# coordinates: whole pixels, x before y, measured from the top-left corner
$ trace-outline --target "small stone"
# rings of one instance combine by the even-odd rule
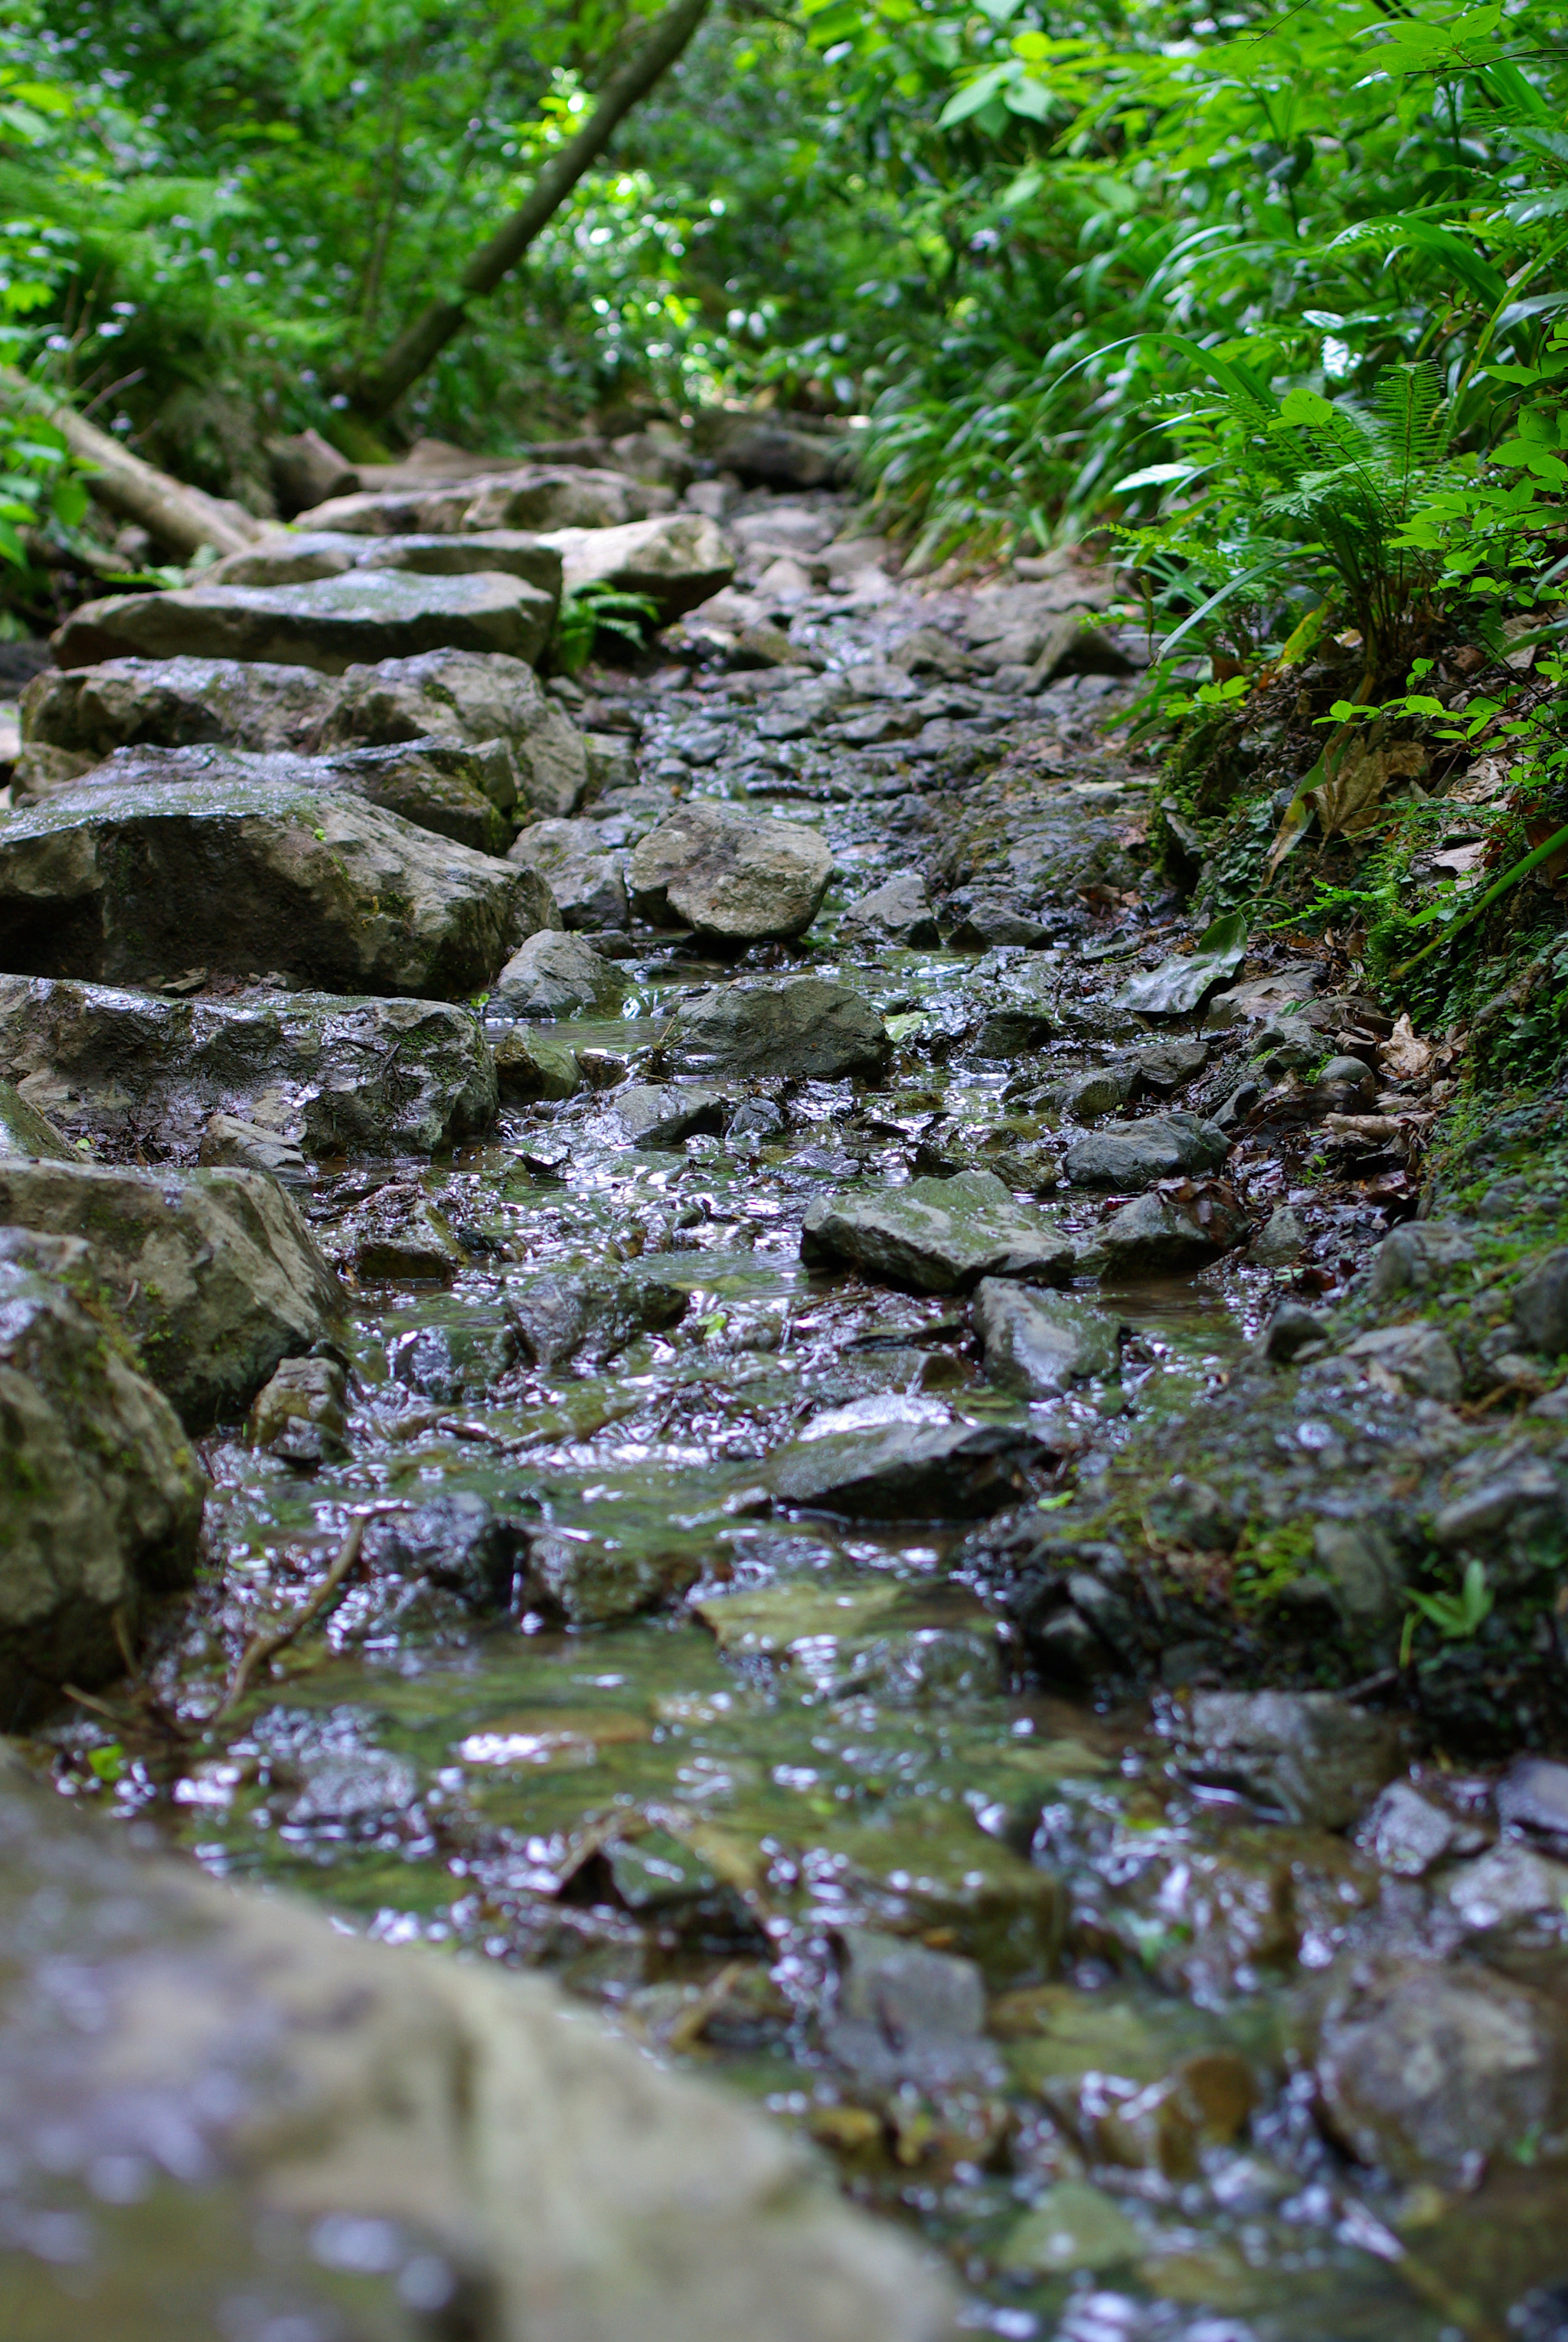
[[[1376,1522],[1320,1519],[1313,1526],[1313,1559],[1315,1567],[1337,1593],[1344,1616],[1354,1625],[1373,1625],[1394,1617],[1402,1607],[1404,1580],[1393,1544],[1386,1532]]]
[[[1144,2239],[1120,2202],[1103,2190],[1085,2182],[1064,2181],[1050,2189],[1041,2202],[1012,2228],[998,2252],[998,2264],[1004,2272],[1024,2276],[1064,2276],[1080,2272],[1100,2274],[1135,2260],[1144,2250]]]
[[[208,1121],[200,1144],[198,1161],[205,1167],[230,1166],[263,1172],[288,1185],[304,1185],[314,1176],[313,1167],[297,1146],[278,1132],[241,1121],[231,1116],[217,1112]]]
[[[1138,1090],[1163,1097],[1169,1096],[1198,1076],[1206,1066],[1211,1054],[1207,1044],[1200,1038],[1164,1042],[1134,1051],[1128,1061]]]
[[[563,558],[564,592],[571,596],[595,583],[650,597],[657,607],[660,625],[668,624],[701,605],[731,583],[735,570],[734,556],[723,532],[704,515],[687,511],[614,525],[560,526],[544,533],[544,541],[556,547]]]
[[[613,1109],[628,1141],[635,1146],[673,1147],[695,1133],[722,1134],[727,1104],[723,1092],[695,1085],[636,1086],[623,1088],[615,1094]]]
[[[857,899],[844,914],[840,929],[845,939],[869,943],[896,943],[910,948],[934,948],[941,940],[924,880],[916,872],[901,874]]]
[[[431,1499],[413,1511],[374,1523],[365,1532],[365,1556],[376,1572],[390,1570],[409,1577],[421,1577],[458,1596],[466,1606],[480,1614],[508,1606],[526,1560],[528,1531],[518,1522],[496,1514],[488,1501],[472,1491],[462,1491]]]
[[[1070,1078],[1055,1096],[1064,1116],[1083,1126],[1120,1109],[1128,1101],[1134,1082],[1131,1067],[1113,1066],[1090,1070]]]
[[[1253,1238],[1248,1249],[1248,1258],[1256,1265],[1270,1267],[1285,1267],[1298,1258],[1310,1239],[1310,1232],[1299,1213],[1289,1205],[1276,1206],[1264,1226]]]
[[[1550,1254],[1522,1278],[1513,1296],[1513,1320],[1522,1340],[1528,1348],[1555,1359],[1568,1352],[1568,1246]]]
[[[1090,1306],[1003,1280],[984,1277],[974,1290],[974,1319],[983,1341],[987,1374],[992,1379],[1040,1399],[1062,1395],[1075,1383],[1096,1376],[1115,1376],[1119,1367],[1118,1321]]]
[[[577,1053],[564,1036],[519,1024],[495,1039],[493,1055],[500,1100],[511,1105],[540,1100],[559,1101],[574,1096],[589,1086]]]
[[[1401,1877],[1422,1877],[1450,1853],[1473,1851],[1479,1833],[1441,1806],[1424,1797],[1408,1781],[1393,1781],[1382,1792],[1356,1831],[1356,1843],[1384,1868]]]
[[[796,1076],[827,1080],[879,1074],[892,1048],[883,1020],[860,992],[820,976],[803,976],[778,982],[746,977],[684,1001],[677,1016],[671,1045],[694,1070],[752,1077]]]
[[[1430,1220],[1410,1222],[1394,1228],[1380,1246],[1373,1261],[1369,1289],[1373,1301],[1382,1301],[1407,1292],[1423,1295],[1446,1282],[1450,1271],[1475,1259],[1474,1247],[1468,1232],[1453,1224]]]
[[[1525,1756],[1516,1759],[1497,1786],[1496,1802],[1499,1817],[1507,1826],[1556,1838],[1568,1839],[1568,1764],[1543,1757]]]
[[[531,936],[503,966],[491,990],[487,1005],[488,1014],[539,1021],[572,1016],[594,1006],[612,1013],[622,997],[623,985],[615,969],[581,936],[545,930]]]
[[[1521,1842],[1505,1840],[1474,1861],[1458,1867],[1443,1881],[1444,1898],[1466,1927],[1480,1932],[1507,1927],[1548,1913],[1557,1921],[1568,1907],[1568,1864],[1548,1858]]]
[[[525,1358],[548,1369],[576,1360],[601,1365],[644,1333],[670,1328],[684,1315],[690,1298],[686,1289],[665,1279],[626,1272],[560,1272],[508,1280],[504,1295],[506,1313]]]
[[[626,873],[636,914],[657,924],[682,925],[723,942],[744,944],[803,934],[817,915],[833,870],[832,856],[818,834],[799,825],[745,814],[727,806],[699,799],[683,806],[635,846]]]
[[[1263,1356],[1271,1363],[1285,1366],[1309,1346],[1323,1342],[1331,1330],[1330,1322],[1318,1312],[1287,1296],[1279,1303],[1258,1345]]]
[[[314,1463],[346,1451],[346,1375],[337,1360],[325,1356],[283,1360],[253,1404],[247,1432],[251,1446],[284,1455],[287,1461]],[[307,1445],[300,1443],[298,1434],[303,1426],[312,1436]]]
[[[1491,1553],[1501,1536],[1527,1541],[1539,1535],[1561,1534],[1568,1518],[1568,1484],[1544,1458],[1526,1458],[1484,1480],[1439,1509],[1432,1523],[1433,1540],[1445,1552],[1472,1546]]]
[[[1167,1195],[1145,1192],[1109,1217],[1080,1250],[1078,1267],[1105,1281],[1197,1270],[1245,1241],[1251,1228],[1243,1212],[1222,1197],[1198,1195],[1184,1200]]]
[[[444,1216],[419,1194],[399,1196],[384,1215],[373,1204],[371,1220],[358,1232],[354,1249],[354,1264],[361,1277],[379,1282],[451,1284],[465,1265],[465,1257]]]
[[[507,859],[537,871],[548,885],[566,929],[591,932],[625,928],[629,915],[625,886],[617,857],[604,851],[596,825],[587,820],[547,819],[531,824],[514,840]]]
[[[986,1993],[977,1964],[858,1927],[844,1930],[840,1938],[843,1970],[835,2011],[824,2028],[824,2042],[831,2056],[872,2087],[893,2088],[905,2082],[928,2090],[964,2086],[997,2087],[1004,2080],[1004,2067],[995,2048],[984,2038]]]
[[[1357,1818],[1401,1765],[1401,1743],[1397,1726],[1326,1692],[1292,1693],[1200,1693],[1192,1701],[1189,1737],[1195,1752],[1182,1760],[1183,1769],[1199,1780],[1238,1787],[1263,1805],[1273,1805],[1295,1820],[1326,1829],[1342,1829]]]
[[[1147,1189],[1159,1180],[1217,1170],[1230,1151],[1230,1141],[1215,1126],[1180,1109],[1164,1116],[1144,1119],[1090,1136],[1068,1148],[1064,1158],[1064,1172],[1072,1184],[1133,1192]]]
[[[1345,1347],[1345,1356],[1363,1366],[1375,1366],[1401,1381],[1414,1393],[1451,1405],[1458,1401],[1463,1391],[1463,1376],[1458,1358],[1448,1337],[1435,1326],[1419,1323],[1375,1328],[1359,1336]]]

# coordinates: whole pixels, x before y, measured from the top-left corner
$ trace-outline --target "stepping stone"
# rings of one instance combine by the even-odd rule
[[[1061,1296],[999,1279],[984,1278],[976,1288],[974,1317],[983,1343],[989,1378],[1036,1398],[1057,1397],[1080,1380],[1117,1376],[1119,1366],[1118,1322],[1114,1317]]]
[[[807,1261],[844,1260],[873,1276],[936,1293],[963,1291],[984,1277],[1010,1277],[1040,1284],[1064,1285],[1074,1275],[1077,1261],[1073,1242],[1041,1215],[1016,1203],[1000,1180],[988,1172],[970,1171],[945,1179],[927,1177],[869,1195],[838,1195],[811,1207],[803,1222],[801,1251]]]
[[[550,887],[566,928],[591,932],[625,928],[629,918],[626,889],[618,857],[604,851],[598,827],[590,820],[547,819],[531,824],[519,834],[509,850],[509,860],[537,871]]]
[[[1105,1280],[1193,1272],[1248,1240],[1252,1226],[1243,1211],[1223,1197],[1196,1191],[1184,1199],[1151,1192],[1139,1196],[1106,1220],[1079,1251],[1078,1268]]]
[[[603,584],[622,591],[646,595],[656,605],[660,625],[667,624],[694,608],[730,584],[735,570],[734,555],[723,533],[713,521],[701,514],[683,513],[615,526],[559,527],[545,538],[563,555],[564,593],[580,593],[586,586]]]
[[[915,872],[901,874],[859,898],[844,914],[840,928],[845,939],[870,944],[893,942],[910,947],[936,947],[941,938],[923,878]]]
[[[638,1146],[671,1146],[695,1134],[717,1135],[723,1131],[726,1101],[723,1092],[697,1085],[635,1085],[616,1091],[612,1107],[629,1143]]]
[[[155,986],[190,966],[243,979],[282,967],[297,983],[329,991],[465,998],[488,984],[521,936],[541,924],[537,875],[438,838],[342,789],[227,779],[105,786],[85,782],[0,818],[0,928],[13,972]]]
[[[345,574],[351,570],[402,570],[424,575],[455,575],[484,571],[520,576],[558,600],[563,587],[560,552],[533,534],[518,530],[485,530],[457,535],[431,534],[372,538],[341,532],[283,533],[221,561],[204,574],[204,585],[282,587]]]
[[[985,1517],[1029,1494],[1032,1474],[1050,1463],[1053,1452],[1034,1434],[1007,1426],[958,1424],[899,1424],[797,1441],[774,1455],[766,1468],[766,1481],[774,1501],[788,1507],[823,1511],[854,1518],[886,1520],[953,1520]]]
[[[639,916],[659,925],[685,925],[698,934],[729,943],[746,943],[800,936],[814,919],[834,871],[832,854],[819,836],[800,825],[747,815],[724,806],[699,800],[682,806],[639,842],[631,856],[627,875],[634,906]]]
[[[580,936],[543,930],[531,936],[507,962],[492,986],[486,1006],[489,1015],[542,1021],[571,1016],[595,1006],[613,1013],[620,1002],[624,986],[616,971]]]
[[[159,593],[129,594],[88,603],[67,618],[51,640],[58,665],[71,668],[130,655],[155,657],[185,655],[278,662],[337,675],[352,665],[448,648],[536,659],[548,639],[556,613],[554,596],[522,578],[490,572],[428,578],[395,570],[359,571],[287,587],[196,586]]]
[[[1092,1134],[1067,1149],[1062,1166],[1071,1184],[1131,1193],[1146,1189],[1161,1179],[1218,1170],[1230,1152],[1230,1142],[1224,1131],[1180,1108],[1162,1116],[1148,1117]]]
[[[404,488],[361,492],[330,500],[297,515],[296,529],[316,533],[345,533],[383,538],[421,534],[450,535],[503,530],[604,529],[642,520],[670,499],[667,492],[622,474],[584,466],[526,466],[446,484],[433,483]]]
[[[496,1106],[495,1074],[476,1018],[468,1008],[443,1003],[298,992],[254,994],[239,1000],[179,999],[66,980],[0,976],[0,1066],[68,1132],[107,1136],[152,1120],[167,1144],[202,1143],[215,1118],[232,1117],[238,1127],[263,1125],[281,1145],[299,1144],[311,1155],[430,1153],[492,1125]]]

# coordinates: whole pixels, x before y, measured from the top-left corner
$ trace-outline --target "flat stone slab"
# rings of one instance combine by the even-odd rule
[[[873,1276],[936,1293],[965,1290],[984,1277],[1005,1277],[1048,1285],[1064,1285],[1076,1271],[1074,1243],[1039,1214],[1016,1204],[1001,1181],[988,1172],[965,1172],[946,1179],[928,1177],[866,1195],[840,1194],[811,1207],[802,1226],[802,1256],[811,1261],[844,1260]]]
[[[954,2293],[914,2239],[845,2204],[814,2155],[737,2093],[670,2073],[544,1979],[345,1936],[304,1902],[212,1884],[195,1867],[131,1849],[124,1833],[68,1811],[8,1766],[0,1784],[0,2082],[18,2197],[42,2200],[88,2240],[91,2258],[65,2268],[32,2252],[10,2256],[6,2292],[14,2333],[150,2342],[234,2332],[233,2304],[285,2302],[292,2333],[412,2337],[460,2328],[420,2302],[477,2298],[489,2342],[949,2342]],[[105,2208],[98,2163],[109,2142],[132,2167],[160,2174],[148,2196]],[[361,2247],[349,2297],[320,2247],[336,2234]],[[91,1997],[93,2024],[61,2021],[58,1980],[68,1973]],[[383,1799],[408,1794],[395,1763],[382,1763]],[[187,2149],[174,2173],[171,2138]]]
[[[545,539],[558,549],[564,561],[564,589],[569,596],[596,583],[646,596],[656,605],[661,624],[667,624],[702,604],[731,583],[736,567],[734,553],[716,523],[700,514],[680,513],[634,522],[622,526],[559,527]]]
[[[345,1298],[295,1205],[274,1180],[258,1172],[229,1169],[176,1173],[0,1157],[0,1225],[89,1239],[94,1270],[105,1282],[143,1368],[193,1430],[239,1415],[285,1356],[304,1355],[339,1330]]]
[[[204,584],[261,586],[290,586],[360,570],[399,569],[424,575],[461,575],[481,571],[520,576],[559,600],[563,572],[560,552],[531,533],[512,529],[494,529],[456,535],[437,534],[373,537],[339,532],[286,532],[225,558],[205,574]]]
[[[657,924],[687,926],[698,934],[729,944],[798,936],[815,918],[833,873],[833,857],[820,836],[800,825],[748,815],[726,806],[699,799],[682,806],[638,842],[628,863],[627,878],[634,907],[641,917]]]
[[[1218,1126],[1180,1109],[1163,1116],[1147,1117],[1096,1132],[1067,1148],[1062,1167],[1072,1184],[1134,1193],[1147,1189],[1159,1180],[1219,1169],[1230,1151],[1230,1139]]]
[[[101,786],[87,781],[0,817],[0,926],[12,972],[155,986],[193,966],[244,978],[280,969],[303,985],[330,991],[464,998],[486,986],[521,936],[539,884],[535,875],[441,838],[341,789],[305,789],[286,783],[221,781]]]
[[[155,1120],[165,1145],[195,1146],[215,1114],[266,1128],[315,1157],[341,1154],[425,1154],[490,1127],[497,1106],[496,1075],[477,1019],[467,1006],[415,1000],[263,991],[237,1000],[180,999],[65,980],[0,976],[0,1066],[66,1134],[111,1134]]]
[[[803,1510],[820,1510],[853,1518],[951,1520],[985,1517],[1029,1493],[1031,1472],[1042,1470],[1052,1459],[1052,1451],[1034,1434],[1006,1426],[959,1424],[902,1424],[835,1433],[791,1444],[769,1459],[765,1480],[776,1503]]]
[[[684,1002],[675,1022],[671,1046],[694,1072],[834,1079],[877,1074],[890,1054],[891,1043],[882,1019],[860,993],[824,978],[806,976],[774,983],[744,978]]]
[[[588,466],[541,465],[498,470],[454,483],[429,482],[407,487],[364,491],[329,500],[298,515],[298,529],[388,537],[429,533],[450,535],[497,530],[603,530],[640,521],[670,504],[669,492],[617,472]]]
[[[52,638],[56,662],[67,668],[132,655],[155,658],[182,655],[274,662],[340,674],[352,664],[405,657],[444,648],[536,659],[549,637],[556,609],[553,596],[521,577],[485,571],[437,578],[385,569],[355,571],[296,586],[275,587],[204,586],[119,596],[86,604],[72,615]]]

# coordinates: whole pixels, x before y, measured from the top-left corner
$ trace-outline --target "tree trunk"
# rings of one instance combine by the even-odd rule
[[[589,123],[544,164],[527,199],[467,261],[454,296],[434,300],[398,336],[379,364],[360,373],[351,389],[352,410],[367,423],[379,422],[427,371],[444,347],[464,325],[470,303],[493,292],[608,144],[616,126],[682,54],[705,13],[710,0],[677,0],[654,24],[641,48],[606,81]]]
[[[95,497],[114,512],[142,525],[163,545],[188,557],[207,545],[225,555],[245,550],[266,534],[265,525],[235,504],[208,495],[162,473],[22,375],[8,366],[0,366],[0,395],[58,427],[77,460],[91,467],[85,483]]]

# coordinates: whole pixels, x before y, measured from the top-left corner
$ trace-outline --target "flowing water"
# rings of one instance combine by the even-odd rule
[[[783,1440],[856,1422],[962,1418],[1041,1428],[1060,1459],[1040,1503],[1159,1409],[1190,1418],[1251,1336],[1273,1279],[1240,1267],[1127,1294],[1121,1375],[1036,1406],[987,1386],[962,1301],[906,1293],[802,1263],[801,1216],[828,1189],[1031,1147],[1047,1130],[1008,1065],[966,1056],[952,1005],[975,976],[974,952],[840,949],[842,904],[944,842],[1000,762],[1059,847],[1113,841],[1148,783],[1094,728],[1123,703],[1098,685],[1039,704],[987,701],[956,759],[808,741],[759,746],[745,694],[661,677],[641,689],[643,774],[671,786],[670,737],[699,713],[726,736],[716,761],[677,770],[676,785],[819,824],[844,874],[806,951],[773,961],[837,969],[894,1020],[900,1055],[884,1086],[760,1083],[752,1134],[637,1149],[614,1120],[614,1084],[655,1076],[670,1010],[687,990],[731,974],[645,934],[624,959],[625,1015],[568,1028],[597,1086],[562,1103],[505,1111],[493,1140],[438,1164],[330,1166],[302,1199],[322,1242],[345,1258],[376,1214],[434,1206],[464,1261],[451,1279],[356,1282],[347,1458],[306,1473],[227,1438],[212,1446],[211,1575],[153,1678],[164,1708],[140,1738],[92,1718],[57,1737],[63,1786],[145,1813],[216,1875],[302,1890],[371,1937],[548,1970],[655,2052],[721,2078],[812,2135],[856,2197],[920,2228],[954,2263],[977,2329],[1072,2342],[1420,2342],[1492,2330],[1469,2297],[1478,2270],[1437,2197],[1359,2174],[1323,2143],[1294,2047],[1295,1990],[1330,1961],[1387,1884],[1344,1837],[1260,1816],[1233,1792],[1193,1789],[1172,1768],[1159,1706],[1116,1713],[1032,1692],[975,1568],[966,1524],[859,1525],[771,1510],[759,1467]],[[684,1311],[595,1365],[534,1368],[517,1356],[504,1303],[509,1277],[609,1265],[687,1296]],[[550,1615],[499,1601],[484,1612],[397,1560],[397,1528],[457,1496],[551,1537],[562,1601]],[[880,2030],[845,2017],[844,1946],[885,1956],[864,1929],[979,1964],[986,2031],[937,2010]],[[1063,996],[1080,1008],[1030,1068],[1034,1085],[1124,1036],[1107,1003],[1126,969],[1103,947],[1149,921],[1111,895],[1054,946]],[[210,1721],[247,1634],[278,1626],[306,1599],[356,1517],[372,1524],[342,1600]],[[815,630],[834,666],[875,655],[911,617],[900,601]],[[1515,2240],[1552,2222],[1520,2167]],[[1480,2285],[1483,2306],[1536,2279],[1524,2245],[1519,2267]],[[1102,1207],[1063,1194],[1067,1224],[1086,1226]],[[1007,831],[1009,796],[993,777],[990,817]],[[1259,1166],[1257,1196],[1279,1192],[1278,1166]]]

